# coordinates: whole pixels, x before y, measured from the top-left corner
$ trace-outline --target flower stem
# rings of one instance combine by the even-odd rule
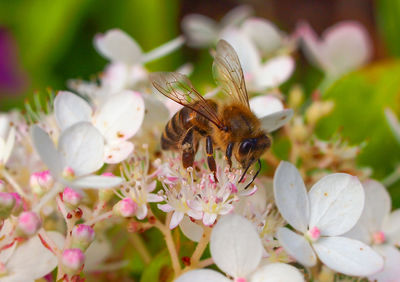
[[[129,238],[134,247],[138,252],[140,256],[143,260],[146,265],[150,263],[152,259],[151,255],[143,241],[143,240],[137,233],[133,233]]]
[[[56,197],[57,194],[62,191],[62,187],[64,186],[59,185],[55,185],[51,190],[40,199],[40,201],[33,209],[34,212],[39,213],[41,209],[44,205],[55,197]]]
[[[106,212],[92,219],[85,222],[84,224],[87,225],[92,225],[98,222],[111,217],[113,214],[113,212],[111,211],[107,211],[109,212]]]
[[[400,179],[400,167],[395,167],[397,168],[382,180],[382,184],[388,187],[392,185]]]
[[[211,233],[211,227],[205,227],[202,237],[197,245],[195,250],[193,253],[190,262],[191,260],[191,266],[197,266],[203,253],[207,246],[208,245]]]
[[[5,178],[8,182],[14,188],[16,192],[25,198],[28,198],[28,196],[23,190],[20,186],[11,175],[11,174],[8,173],[7,170],[3,169],[2,173]]]

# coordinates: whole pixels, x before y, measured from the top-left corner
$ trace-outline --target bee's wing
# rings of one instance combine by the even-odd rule
[[[220,40],[217,45],[216,50],[216,54],[214,59],[213,68],[213,74],[216,81],[221,87],[224,93],[228,96],[234,101],[246,106],[250,109],[249,100],[246,88],[245,81],[242,68],[238,57],[235,51],[231,45],[224,40]]]
[[[220,129],[224,128],[224,125],[218,117],[216,109],[205,100],[194,88],[187,76],[181,74],[176,72],[156,72],[149,75],[154,87],[162,94],[168,98],[186,107],[187,107],[200,114],[215,124]]]
[[[281,127],[285,124],[292,118],[293,114],[293,110],[291,109],[286,109],[260,118],[261,125],[262,129],[269,133]]]

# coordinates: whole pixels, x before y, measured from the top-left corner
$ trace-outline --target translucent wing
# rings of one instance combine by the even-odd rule
[[[150,79],[154,87],[162,94],[168,98],[186,107],[187,107],[200,114],[215,124],[218,128],[223,129],[224,125],[218,117],[216,109],[205,100],[194,88],[187,76],[174,72],[158,72],[150,74]]]
[[[238,57],[235,51],[231,45],[224,40],[220,40],[217,45],[216,50],[216,54],[213,65],[213,74],[216,81],[221,87],[223,91],[232,99],[236,102],[246,106],[250,109],[248,96],[246,88],[245,81],[241,65]]]

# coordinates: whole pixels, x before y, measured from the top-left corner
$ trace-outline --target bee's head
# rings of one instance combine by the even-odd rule
[[[262,133],[259,137],[243,139],[236,147],[235,154],[236,159],[245,170],[255,161],[259,159],[264,152],[269,148],[271,144],[271,140],[266,134]]]

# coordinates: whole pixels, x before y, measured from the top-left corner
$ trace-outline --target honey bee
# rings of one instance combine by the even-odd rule
[[[213,76],[229,101],[221,105],[211,99],[205,99],[193,86],[187,76],[174,72],[166,72],[152,73],[150,78],[154,87],[163,95],[184,106],[181,110],[176,113],[167,123],[161,138],[161,146],[163,150],[173,150],[182,152],[182,162],[184,169],[193,165],[195,156],[200,140],[205,139],[207,162],[210,169],[216,177],[216,163],[214,157],[214,148],[224,151],[227,162],[231,168],[233,155],[244,170],[239,182],[243,180],[245,175],[252,164],[258,161],[258,169],[253,178],[246,186],[246,188],[254,181],[261,169],[260,157],[271,145],[271,140],[263,128],[262,123],[250,109],[249,100],[242,68],[238,57],[232,46],[224,40],[220,40],[217,45],[213,66]],[[279,115],[273,120],[266,123],[278,125],[287,121],[291,112],[286,112],[282,115]]]

